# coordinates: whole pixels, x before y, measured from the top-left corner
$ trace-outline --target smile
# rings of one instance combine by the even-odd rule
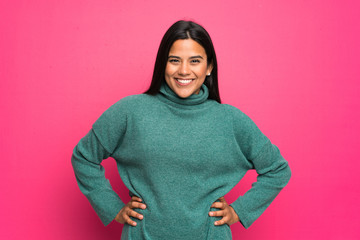
[[[181,79],[175,78],[175,79],[179,84],[184,86],[189,84],[194,80],[192,79]]]

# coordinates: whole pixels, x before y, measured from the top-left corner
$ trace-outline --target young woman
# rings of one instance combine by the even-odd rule
[[[124,224],[122,238],[135,240],[148,239],[231,239],[230,225],[239,221],[246,229],[261,215],[289,180],[291,174],[288,164],[280,154],[278,148],[269,141],[249,118],[238,109],[226,104],[221,104],[218,87],[216,54],[209,35],[203,27],[191,21],[178,21],[170,27],[163,37],[158,51],[152,81],[149,89],[143,94],[129,96],[120,100],[103,113],[86,136],[80,140],[73,153],[72,162],[78,184],[105,225],[114,220]],[[112,156],[116,161],[121,178],[132,195],[131,201],[125,204],[112,189],[104,174],[101,161]],[[237,184],[249,169],[256,169],[258,176],[257,181],[248,192],[229,205],[223,197],[227,193]]]

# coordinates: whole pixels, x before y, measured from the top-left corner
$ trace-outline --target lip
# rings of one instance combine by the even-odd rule
[[[182,86],[186,86],[192,83],[194,80],[193,78],[174,78],[177,84]],[[192,80],[190,82],[186,83],[182,83],[177,80]]]

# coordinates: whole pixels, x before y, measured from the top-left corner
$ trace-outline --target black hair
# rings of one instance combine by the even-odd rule
[[[149,88],[145,93],[152,95],[156,95],[159,91],[163,81],[165,81],[165,70],[168,59],[168,55],[171,47],[176,40],[183,39],[191,39],[195,41],[201,45],[205,50],[207,57],[207,65],[213,64],[213,68],[210,76],[206,76],[204,83],[208,88],[209,92],[209,98],[221,103],[219,92],[218,83],[217,61],[215,52],[213,44],[209,34],[202,26],[192,21],[187,21],[181,20],[174,23],[167,31],[163,37],[160,44],[157,55],[154,68],[151,84]]]

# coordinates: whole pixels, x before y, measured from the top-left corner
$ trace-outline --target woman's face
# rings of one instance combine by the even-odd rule
[[[169,52],[168,59],[165,71],[165,80],[168,85],[178,96],[182,98],[186,98],[194,94],[198,94],[200,90],[201,86],[204,82],[207,75],[211,73],[212,67],[211,63],[208,67],[207,60],[207,56],[204,48],[200,44],[195,41],[191,39],[185,39],[183,40],[178,40],[174,42]]]

